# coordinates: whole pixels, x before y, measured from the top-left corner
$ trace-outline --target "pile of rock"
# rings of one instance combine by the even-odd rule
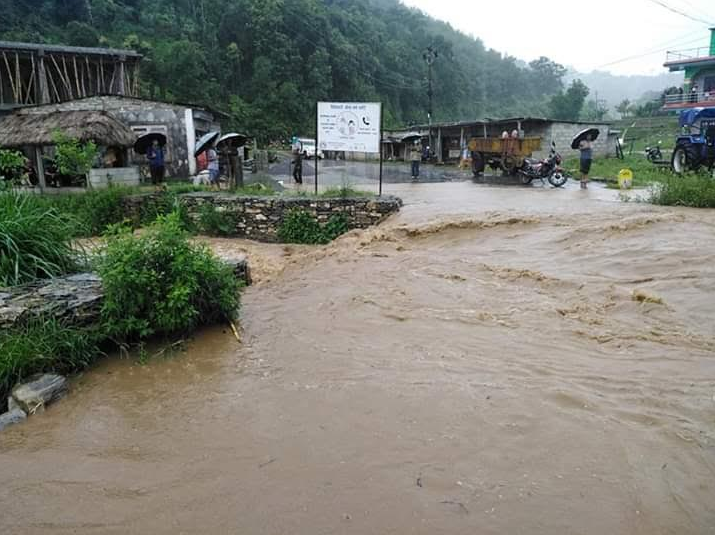
[[[8,399],[8,411],[0,416],[0,431],[10,425],[24,421],[29,416],[45,410],[46,406],[51,404],[65,396],[68,391],[68,385],[65,377],[54,374],[44,374],[33,377],[27,382],[16,386]]]

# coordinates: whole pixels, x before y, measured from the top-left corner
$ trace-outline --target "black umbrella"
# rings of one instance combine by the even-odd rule
[[[411,143],[415,141],[421,141],[422,137],[421,134],[417,133],[409,133],[402,137],[401,141],[404,143]]]
[[[194,153],[194,157],[198,157],[202,153],[204,152],[212,146],[220,136],[220,132],[216,131],[214,132],[210,132],[201,137],[196,143],[196,147]]]
[[[595,128],[588,128],[578,133],[573,139],[571,145],[571,149],[578,150],[580,142],[586,139],[590,135],[592,141],[595,141],[598,137],[600,133],[599,129]]]
[[[247,135],[235,133],[230,133],[225,135],[224,135],[218,140],[217,144],[217,148],[219,149],[240,147],[245,145],[249,138]]]
[[[152,145],[155,140],[158,141],[159,145],[163,147],[166,145],[167,139],[165,135],[157,132],[152,133],[144,134],[137,139],[133,147],[135,153],[144,155]]]

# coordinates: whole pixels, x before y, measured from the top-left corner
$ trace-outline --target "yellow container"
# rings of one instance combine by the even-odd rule
[[[618,182],[620,189],[628,189],[632,188],[633,182],[633,172],[629,169],[621,169],[618,175]]]

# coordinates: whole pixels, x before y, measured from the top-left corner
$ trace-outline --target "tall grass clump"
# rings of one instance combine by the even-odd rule
[[[308,211],[300,209],[294,209],[289,211],[280,225],[277,232],[278,238],[285,243],[308,244],[326,244],[335,239],[349,230],[348,220],[345,214],[335,214],[330,217],[325,225],[321,225]]]
[[[4,404],[8,394],[13,386],[34,374],[47,372],[66,373],[77,371],[87,367],[101,352],[99,348],[101,337],[97,331],[89,329],[69,326],[56,319],[36,318],[21,326],[0,331],[0,408]]]
[[[161,216],[140,235],[134,235],[130,229],[117,227],[107,233],[105,247],[97,263],[97,267],[103,281],[104,299],[102,314],[103,331],[114,340],[122,343],[139,341],[153,335],[173,335],[188,332],[201,325],[234,318],[239,308],[239,284],[231,268],[219,260],[206,246],[192,243],[178,213],[173,213],[167,216]]]
[[[700,208],[715,208],[715,179],[705,175],[693,174],[687,174],[680,176],[671,176],[659,183],[651,186],[647,200],[652,203],[658,205],[681,206]]]
[[[80,267],[81,255],[72,246],[71,239],[74,234],[76,222],[73,218],[42,202],[36,196],[21,193],[7,192],[0,194],[0,286],[13,286],[26,283],[38,279],[55,277],[76,271]]]

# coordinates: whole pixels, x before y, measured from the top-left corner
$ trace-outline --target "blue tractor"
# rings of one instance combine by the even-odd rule
[[[682,132],[677,139],[671,162],[674,173],[681,174],[688,171],[696,171],[705,166],[711,173],[715,162],[715,108],[693,108],[682,111],[680,115],[680,125]]]

